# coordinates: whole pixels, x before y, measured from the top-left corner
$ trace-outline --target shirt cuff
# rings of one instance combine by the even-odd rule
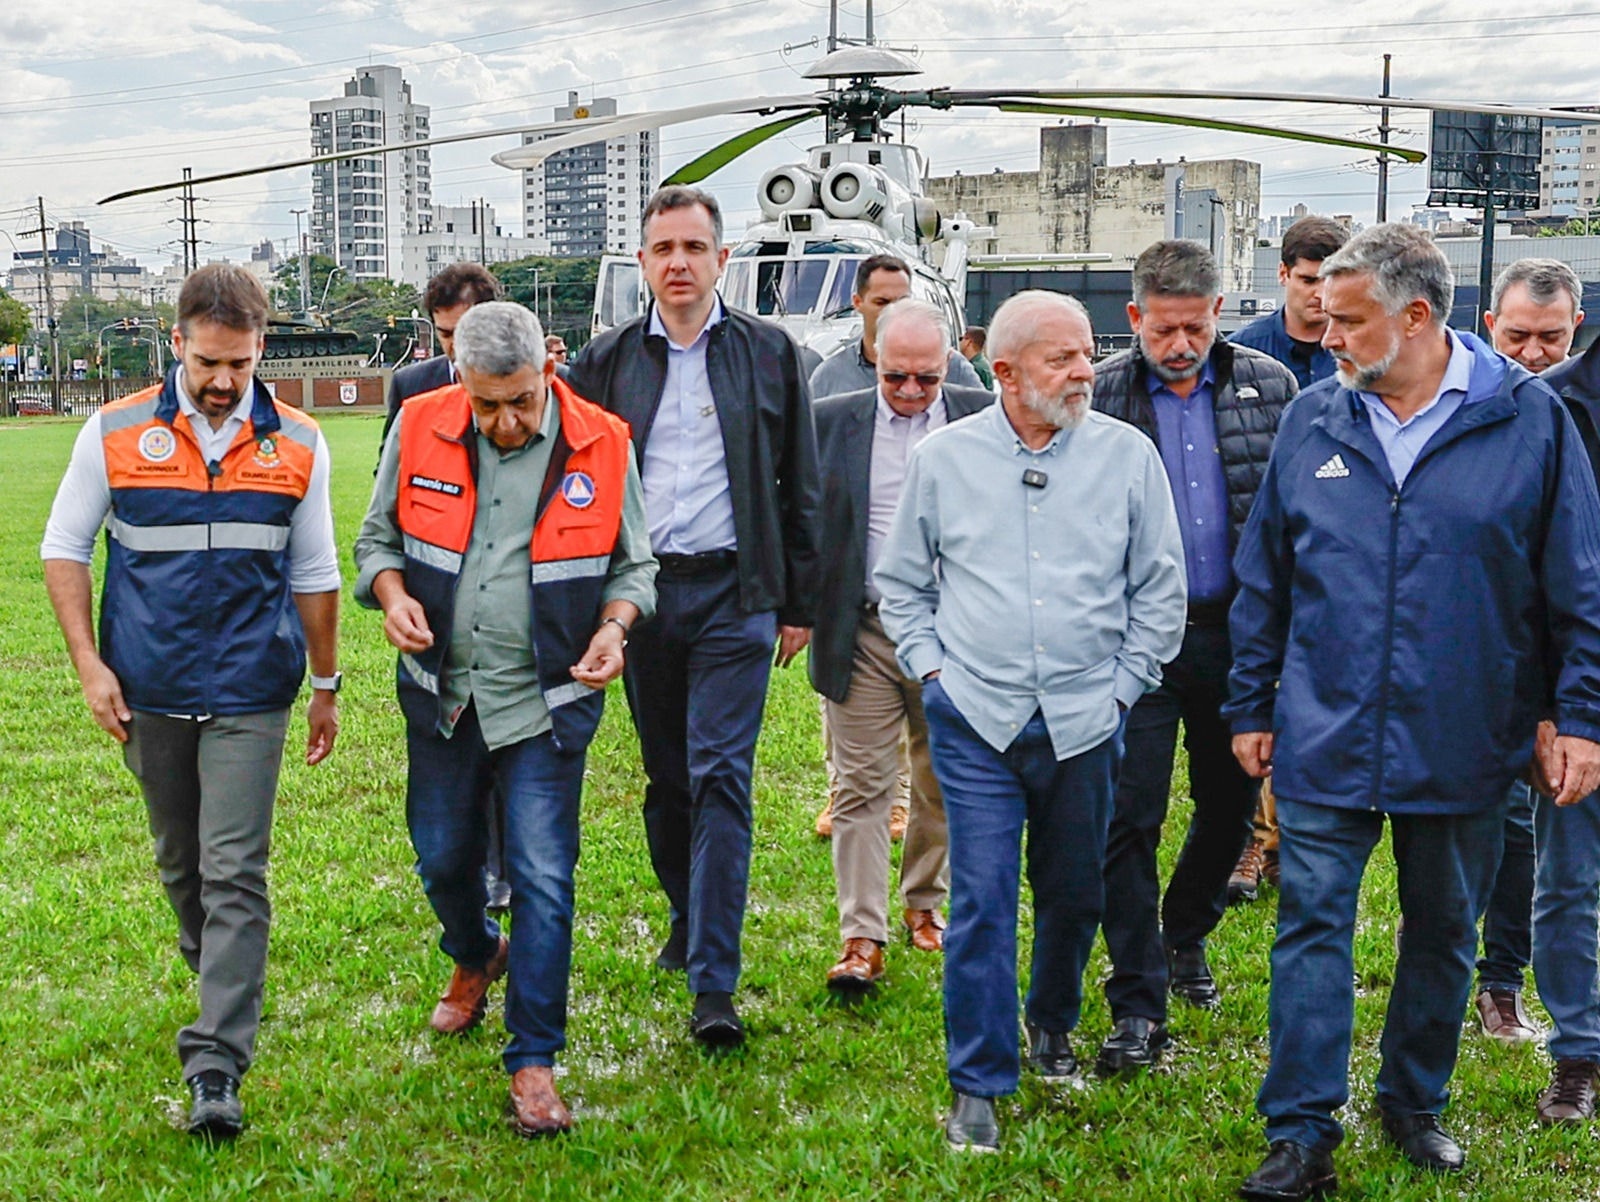
[[[402,554],[385,550],[379,550],[368,553],[360,569],[354,592],[355,600],[365,608],[382,609],[372,590],[373,582],[377,575],[386,570],[396,570],[403,573],[405,569],[405,560]]]
[[[900,657],[902,665],[912,679],[920,681],[933,671],[941,671],[944,665],[945,657],[942,647],[934,640],[924,640],[907,647],[902,647]]]
[[[1152,687],[1143,679],[1121,664],[1115,666],[1113,687],[1115,700],[1126,709],[1131,709]]]
[[[631,602],[639,609],[639,616],[637,621],[641,623],[650,619],[655,614],[657,594],[653,584],[654,573],[647,570],[629,570],[608,580],[602,590],[602,605],[617,601]]]
[[[1230,724],[1231,732],[1236,735],[1254,733],[1273,733],[1273,714],[1268,712],[1239,715],[1231,719]]]

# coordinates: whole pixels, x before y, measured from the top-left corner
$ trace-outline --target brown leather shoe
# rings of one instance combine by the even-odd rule
[[[1566,1059],[1558,1061],[1554,1068],[1550,1085],[1540,1095],[1537,1102],[1538,1117],[1541,1125],[1574,1124],[1588,1122],[1595,1113],[1597,1083],[1600,1083],[1600,1067],[1590,1061]]]
[[[529,1138],[564,1134],[573,1126],[572,1116],[555,1089],[552,1068],[548,1066],[529,1066],[517,1071],[511,1078],[510,1097],[514,1129],[520,1134]]]
[[[908,806],[896,802],[891,808],[889,831],[892,843],[902,841],[906,833],[908,822]]]
[[[1252,839],[1245,846],[1227,883],[1227,900],[1230,905],[1252,902],[1257,900],[1263,865],[1263,849],[1259,842]]]
[[[827,972],[827,984],[829,989],[839,993],[858,994],[871,989],[883,975],[882,947],[873,940],[858,937],[846,939],[840,959]]]
[[[1533,1021],[1525,1011],[1520,991],[1496,987],[1479,990],[1474,1002],[1484,1034],[1502,1043],[1513,1045],[1535,1042],[1549,1033]]]
[[[833,831],[833,801],[831,795],[824,803],[822,810],[817,815],[814,826],[815,834],[822,839],[830,839]]]
[[[445,991],[431,1016],[430,1024],[434,1030],[444,1034],[458,1034],[470,1030],[481,1022],[486,1010],[487,991],[491,983],[503,976],[508,962],[509,942],[501,936],[497,953],[480,969],[458,964]]]
[[[904,922],[909,931],[912,946],[920,951],[935,952],[942,951],[945,920],[937,910],[918,910],[906,909],[903,916]]]

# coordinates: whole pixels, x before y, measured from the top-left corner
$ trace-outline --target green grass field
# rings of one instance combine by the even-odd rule
[[[235,1145],[210,1149],[180,1132],[187,1102],[172,1043],[196,1005],[192,980],[175,951],[175,924],[156,879],[137,786],[84,707],[43,591],[37,544],[77,423],[0,421],[0,495],[12,516],[0,531],[0,678],[7,718],[0,745],[0,969],[7,997],[0,1009],[0,1199],[487,1199],[510,1198],[739,1199],[1020,1198],[1199,1199],[1228,1197],[1265,1151],[1252,1100],[1266,1059],[1267,972],[1273,898],[1230,911],[1211,946],[1225,1004],[1214,1014],[1174,1009],[1176,1047],[1160,1070],[1139,1079],[1051,1091],[1032,1081],[1002,1107],[1003,1155],[959,1158],[946,1152],[938,1122],[945,1103],[939,960],[893,944],[878,996],[851,1010],[832,1004],[821,982],[838,948],[829,851],[809,831],[824,786],[815,700],[799,668],[776,674],[756,771],[756,833],[741,1005],[752,1035],[745,1052],[708,1060],[687,1040],[684,980],[649,967],[667,920],[647,859],[639,810],[643,784],[625,706],[615,693],[588,762],[568,1049],[559,1082],[579,1125],[563,1140],[527,1143],[507,1127],[497,986],[488,1023],[466,1039],[435,1038],[425,1023],[449,970],[412,864],[403,819],[405,756],[389,651],[377,615],[346,602],[343,631],[343,730],[332,759],[314,770],[299,765],[293,729],[277,814],[272,883],[276,917],[257,1064],[244,1085],[249,1127]],[[1414,1173],[1383,1143],[1370,1095],[1394,955],[1393,862],[1381,848],[1369,876],[1356,952],[1360,981],[1349,1139],[1338,1155],[1345,1198],[1562,1200],[1600,1197],[1600,1150],[1591,1131],[1541,1131],[1532,1104],[1548,1074],[1542,1049],[1503,1050],[1468,1032],[1448,1120],[1470,1152],[1465,1176],[1437,1182]],[[323,423],[333,450],[336,526],[346,561],[369,491],[379,425],[371,416],[335,415]],[[1077,1050],[1089,1058],[1110,1024],[1096,984],[1106,970],[1103,952],[1094,959]],[[1175,802],[1168,835],[1181,838],[1188,811]]]

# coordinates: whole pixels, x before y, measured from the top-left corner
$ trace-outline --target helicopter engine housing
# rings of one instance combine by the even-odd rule
[[[821,203],[830,216],[840,219],[860,219],[880,223],[891,202],[889,181],[877,167],[854,162],[841,162],[829,169],[821,183]]]

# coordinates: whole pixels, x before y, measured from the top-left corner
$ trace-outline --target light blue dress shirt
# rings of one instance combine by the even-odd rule
[[[1186,616],[1186,580],[1182,544],[1166,474],[1154,443],[1133,426],[1091,411],[1079,427],[1059,433],[1037,452],[1021,443],[1001,403],[929,434],[913,453],[906,487],[875,572],[882,621],[905,671],[915,680],[939,669],[943,691],[980,736],[999,751],[1008,747],[1036,711],[1042,711],[1058,761],[1083,752],[1111,737],[1119,722],[1118,704],[1129,706],[1161,681],[1161,666],[1179,653]],[[1042,487],[1024,483],[1024,472],[1044,473]]]
[[[1431,438],[1465,402],[1470,383],[1473,353],[1453,332],[1446,329],[1451,354],[1438,391],[1432,400],[1403,424],[1374,392],[1358,392],[1369,414],[1372,430],[1383,450],[1397,486],[1403,486],[1416,460]]]
[[[668,347],[666,377],[660,404],[651,425],[642,475],[651,544],[656,553],[693,554],[735,548],[737,543],[724,443],[707,370],[707,349],[712,327],[724,319],[722,304],[718,297],[704,326],[690,346],[679,346],[668,337],[658,311],[652,306],[649,333],[665,338]]]

